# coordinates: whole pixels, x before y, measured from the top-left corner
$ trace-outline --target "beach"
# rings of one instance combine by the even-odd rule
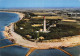
[[[11,23],[9,26],[5,26],[5,31],[3,31],[5,38],[11,40],[12,42],[24,47],[29,48],[43,49],[57,48],[62,47],[71,47],[76,46],[80,44],[80,35],[73,36],[65,37],[58,40],[60,41],[54,42],[56,41],[48,42],[32,42],[26,39],[23,39],[25,38],[20,35],[14,32],[14,23]],[[11,13],[15,13],[19,15],[20,19],[21,20],[25,15],[23,13],[15,12],[8,12]]]

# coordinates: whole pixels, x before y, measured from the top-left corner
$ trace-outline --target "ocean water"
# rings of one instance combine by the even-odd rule
[[[0,12],[0,42],[0,47],[3,46],[9,45],[14,43],[12,43],[12,42],[7,39],[3,40],[1,40],[2,39],[4,39],[5,38],[2,32],[3,30],[4,32],[4,27],[9,25],[10,23],[15,22],[19,20],[19,16],[16,14],[12,13]],[[25,48],[20,46],[15,45],[17,46],[13,46],[4,48],[0,48],[0,52],[0,56],[25,56],[29,50],[29,48]],[[29,56],[70,56],[61,51],[57,49],[49,49],[47,50],[36,50],[32,52]],[[80,46],[75,46],[77,47],[63,48],[63,49],[67,51],[73,55],[74,56],[80,56]]]
[[[13,13],[0,12],[0,31],[3,31],[5,26],[9,25],[11,22],[15,22],[19,20],[19,16],[17,14]]]

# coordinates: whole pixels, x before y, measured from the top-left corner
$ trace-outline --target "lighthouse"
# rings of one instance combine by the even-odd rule
[[[43,31],[46,32],[46,20],[44,15],[44,25],[43,23],[44,27],[43,25]]]
[[[41,31],[41,28],[39,32],[47,33],[51,32],[47,30],[46,25],[46,20],[44,15],[43,20],[43,29]]]
[[[43,31],[41,32],[48,33],[51,31],[47,31],[46,26],[46,20],[44,15],[43,19],[44,17],[43,27]]]

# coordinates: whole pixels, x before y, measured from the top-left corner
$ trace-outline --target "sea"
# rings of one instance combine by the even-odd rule
[[[7,39],[3,40],[1,40],[5,38],[5,37],[2,31],[6,30],[4,28],[5,26],[9,26],[11,24],[9,23],[17,22],[19,19],[19,15],[14,13],[0,12],[0,47],[8,45],[13,44],[12,42]],[[25,56],[28,52],[30,48],[26,48],[19,46],[16,45],[14,46],[4,48],[0,48],[0,56]],[[56,49],[52,49],[38,50],[38,49],[34,51],[28,56],[70,56],[60,50]],[[71,54],[73,55],[71,56],[80,56],[80,46],[77,46],[73,47],[61,48],[63,49],[70,53]]]

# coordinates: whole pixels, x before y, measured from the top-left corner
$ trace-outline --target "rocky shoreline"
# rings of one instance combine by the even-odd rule
[[[12,41],[12,42],[24,47],[30,48],[43,49],[57,48],[60,47],[72,47],[80,44],[80,35],[74,36],[65,37],[57,40],[58,41],[53,41],[49,42],[51,41],[45,42],[32,42],[23,38],[22,36],[14,32],[14,23],[11,23],[10,26],[5,26],[5,31],[3,31],[5,38],[6,38]],[[17,12],[15,13],[18,14],[20,17],[21,20],[24,16],[25,15],[21,13],[21,14]],[[14,12],[9,12],[12,13]]]

